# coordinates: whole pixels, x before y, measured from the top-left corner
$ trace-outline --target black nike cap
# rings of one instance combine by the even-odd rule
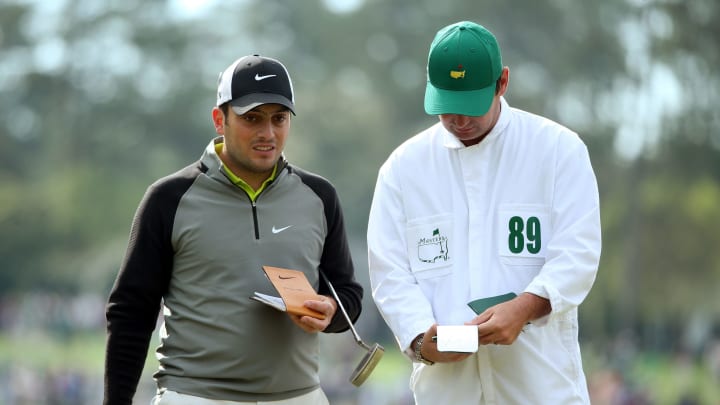
[[[294,95],[292,83],[288,71],[282,63],[275,59],[258,55],[247,55],[236,60],[220,74],[218,82],[217,107],[229,101],[235,114],[242,115],[261,104],[280,104],[286,106],[294,115]]]

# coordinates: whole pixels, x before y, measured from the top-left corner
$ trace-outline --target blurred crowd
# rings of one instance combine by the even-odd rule
[[[93,364],[80,364],[66,358],[50,359],[37,358],[48,351],[53,353],[52,347],[61,347],[79,334],[95,334],[104,328],[104,298],[96,294],[64,295],[49,293],[34,293],[0,298],[0,364],[0,403],[9,405],[22,404],[96,404],[101,402],[102,373],[100,367],[95,374],[87,371]],[[101,367],[102,358],[95,364]]]
[[[0,403],[10,405],[40,404],[67,405],[98,404],[102,402],[101,391],[102,375],[90,376],[70,368],[60,368],[53,370],[46,370],[15,364],[4,364],[0,370]]]
[[[0,331],[7,336],[21,336],[39,331],[44,331],[57,336],[67,336],[73,334],[103,329],[105,324],[104,314],[105,298],[97,294],[64,295],[53,293],[34,293],[0,298]]]

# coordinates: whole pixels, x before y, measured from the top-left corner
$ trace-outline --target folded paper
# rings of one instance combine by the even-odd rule
[[[269,266],[263,266],[263,270],[270,281],[280,296],[276,297],[256,292],[251,298],[282,311],[297,315],[314,317],[320,319],[325,319],[325,315],[321,313],[304,306],[305,301],[310,300],[322,301],[323,297],[317,294],[302,271]]]
[[[437,350],[443,352],[451,352],[472,353],[478,351],[478,330],[476,325],[439,325],[437,328]]]

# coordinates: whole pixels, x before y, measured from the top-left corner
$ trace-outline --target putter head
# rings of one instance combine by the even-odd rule
[[[358,387],[364,383],[375,367],[378,364],[384,353],[384,348],[376,342],[371,349],[369,349],[353,372],[350,378],[350,382],[354,385]]]

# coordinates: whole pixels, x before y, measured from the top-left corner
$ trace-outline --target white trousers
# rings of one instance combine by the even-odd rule
[[[329,405],[329,401],[321,388],[315,390],[306,394],[284,400],[270,401],[265,401],[243,402],[223,400],[215,400],[192,396],[168,390],[156,395],[151,402],[151,405],[266,405]]]

